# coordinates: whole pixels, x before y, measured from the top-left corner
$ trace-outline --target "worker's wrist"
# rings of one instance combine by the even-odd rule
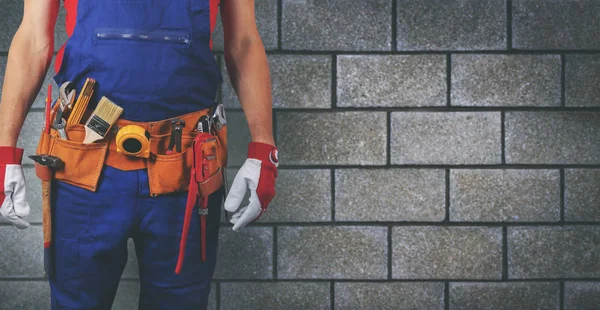
[[[275,146],[275,143],[273,137],[257,137],[252,139],[252,142],[268,144],[274,146]]]
[[[5,134],[0,134],[0,147],[11,147],[16,148],[18,138],[13,137],[8,134],[4,135]]]

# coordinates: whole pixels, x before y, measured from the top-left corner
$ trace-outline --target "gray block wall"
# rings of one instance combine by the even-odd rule
[[[301,0],[256,0],[257,21],[268,55],[272,78],[275,132],[282,162],[276,196],[264,218],[239,234],[231,232],[231,225],[223,223],[217,268],[211,294],[212,309],[600,309],[600,1],[592,0]],[[48,309],[49,290],[43,279],[40,188],[30,161],[26,163],[33,227],[21,233],[0,222],[0,309]],[[250,137],[240,104],[227,78],[223,93],[230,121],[231,179],[243,162]],[[4,70],[9,43],[22,15],[22,0],[3,0],[0,15],[0,74]],[[130,258],[113,309],[136,309],[139,288],[135,253],[130,246]],[[41,92],[18,141],[30,155],[37,142],[45,89]],[[215,37],[215,53],[222,64],[223,35],[219,25]],[[62,16],[57,27],[57,42],[65,40]]]

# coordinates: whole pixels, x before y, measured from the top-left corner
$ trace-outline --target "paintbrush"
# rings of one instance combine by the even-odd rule
[[[112,126],[123,112],[123,109],[105,97],[102,97],[93,113],[85,124],[85,129],[86,135],[83,143],[88,144],[103,139],[107,134]]]
[[[87,78],[82,90],[73,107],[71,113],[67,122],[68,125],[79,124],[87,108],[89,102],[94,92],[95,84],[96,86],[96,81],[91,78]]]

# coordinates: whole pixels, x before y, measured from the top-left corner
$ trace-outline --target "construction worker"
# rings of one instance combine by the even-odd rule
[[[216,260],[217,239],[223,199],[227,211],[234,213],[230,220],[235,232],[260,217],[275,194],[274,188],[278,162],[272,131],[272,114],[269,72],[264,47],[255,26],[254,0],[64,0],[68,39],[57,54],[54,70],[57,86],[71,81],[79,93],[88,77],[98,82],[87,115],[104,95],[124,109],[119,120],[123,125],[129,121],[147,130],[154,144],[151,158],[136,158],[114,152],[114,134],[109,134],[97,143],[83,145],[80,133],[85,123],[66,127],[67,140],[55,134],[43,135],[39,144],[52,143],[49,155],[59,155],[66,168],[55,172],[51,193],[52,247],[52,271],[49,279],[52,309],[110,309],[127,259],[127,239],[133,238],[138,260],[141,287],[139,309],[205,309]],[[190,119],[211,112],[222,76],[212,53],[212,36],[218,9],[221,13],[224,32],[224,57],[232,84],[239,98],[247,118],[252,140],[248,148],[248,158],[238,173],[226,198],[224,185],[209,195],[205,241],[200,238],[200,216],[191,217],[183,268],[179,274],[175,273],[188,195],[187,187],[179,187],[192,168],[184,155],[197,134],[195,120],[183,128],[184,150],[173,155],[165,154],[161,144],[170,133],[168,123],[174,118]],[[54,50],[54,30],[61,0],[24,0],[24,17],[10,47],[0,107],[0,214],[21,230],[30,226],[25,218],[29,213],[22,164],[23,150],[16,147],[18,135],[31,105],[39,91],[51,62]],[[241,207],[247,189],[251,192],[249,205]],[[206,259],[201,258],[202,243],[206,249]],[[61,105],[54,103],[52,116]]]

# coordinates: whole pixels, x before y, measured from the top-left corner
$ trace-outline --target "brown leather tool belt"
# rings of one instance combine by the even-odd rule
[[[86,144],[82,143],[85,137],[85,124],[68,125],[65,129],[68,140],[60,138],[58,131],[52,129],[50,134],[42,133],[36,152],[39,156],[41,150],[49,150],[48,154],[60,158],[64,163],[64,168],[54,172],[53,178],[92,191],[96,191],[102,168],[106,165],[124,171],[147,169],[149,180],[151,197],[176,192],[184,192],[188,190],[194,157],[192,146],[194,138],[200,133],[196,130],[199,119],[211,112],[207,109],[176,117],[185,122],[181,137],[181,152],[167,153],[172,132],[172,126],[171,121],[175,118],[152,122],[137,122],[119,119],[115,125],[119,128],[128,125],[137,125],[148,131],[150,138],[150,158],[143,158],[130,156],[117,153],[117,146],[115,140],[116,135],[114,131],[108,134],[104,139],[94,143]],[[210,131],[216,138],[217,161],[220,170],[224,170],[227,160],[227,125]],[[36,174],[43,180],[49,177],[45,167],[36,164]]]

